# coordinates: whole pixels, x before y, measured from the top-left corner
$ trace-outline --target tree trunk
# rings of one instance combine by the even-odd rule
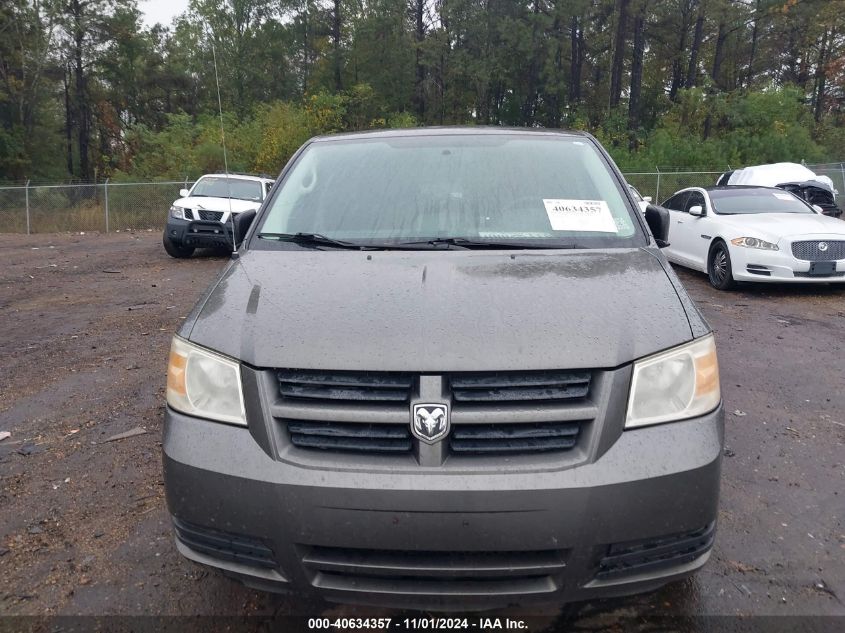
[[[682,58],[686,51],[687,43],[687,34],[689,26],[689,15],[691,11],[692,0],[683,0],[681,7],[681,24],[676,51],[672,61],[672,76],[669,95],[670,100],[675,101],[677,98],[677,93],[684,84],[684,75],[682,67]]]
[[[725,54],[725,44],[728,36],[725,22],[721,19],[718,26],[718,31],[716,39],[711,78],[715,87],[720,90],[724,90],[724,84],[721,80],[721,70]]]
[[[539,0],[535,0],[532,11],[534,18],[532,26],[531,45],[531,55],[527,75],[527,83],[525,99],[523,103],[522,112],[522,121],[523,125],[532,125],[535,121],[535,116],[537,100],[537,86],[539,82],[539,55],[540,39],[538,36],[538,22],[537,17],[540,11]]]
[[[416,47],[415,54],[415,102],[417,113],[422,123],[426,108],[424,92],[425,70],[422,53],[422,44],[424,40],[425,33],[424,18],[424,10],[425,0],[414,0],[415,36]]]
[[[74,22],[73,45],[73,52],[75,64],[75,103],[79,159],[79,176],[84,181],[91,180],[91,174],[89,158],[90,132],[90,109],[87,96],[87,78],[85,74],[83,59],[83,50],[85,31],[82,22],[82,7],[79,0],[73,0],[72,7]]]
[[[686,79],[685,87],[689,89],[695,86],[698,72],[698,59],[703,37],[704,15],[704,10],[701,6],[695,25],[694,33]]]
[[[630,0],[617,0],[618,16],[618,21],[614,41],[614,50],[612,64],[609,102],[611,109],[618,106],[621,98],[623,70],[624,70],[625,46],[628,21],[628,13]]]
[[[561,27],[561,17],[556,13],[552,28],[555,44],[554,62],[553,60],[555,77],[562,77],[563,73],[563,54],[564,42],[563,31]],[[556,82],[552,90],[551,89],[548,96],[549,102],[549,111],[547,121],[547,126],[555,128],[560,127],[562,115],[561,106],[561,86],[559,82]]]
[[[821,119],[824,109],[827,73],[827,65],[829,61],[830,50],[830,46],[833,42],[835,34],[833,29],[829,32],[825,29],[822,36],[822,40],[816,72],[816,85],[814,93],[814,120],[818,123]]]
[[[636,149],[637,143],[636,133],[640,125],[640,103],[643,69],[643,62],[645,47],[645,23],[646,5],[645,2],[635,17],[633,39],[633,52],[631,66],[630,93],[628,107],[628,129],[630,133],[630,143],[631,149]]]
[[[755,62],[758,40],[758,35],[759,31],[758,26],[759,18],[760,0],[757,0],[755,7],[754,17],[751,40],[751,48],[748,66],[744,84],[745,87],[749,86],[753,76],[753,71]]]
[[[341,24],[342,17],[341,14],[341,0],[334,0],[334,4],[332,28],[332,34],[334,53],[334,72],[335,90],[339,92],[343,89],[342,82],[341,35],[342,37]]]
[[[581,52],[582,39],[579,34],[580,30],[579,20],[578,16],[572,16],[570,20],[570,32],[571,50],[570,67],[569,90],[569,100],[572,105],[579,105],[581,98],[582,50]]]
[[[73,175],[74,171],[72,135],[73,121],[73,117],[70,96],[70,81],[71,71],[68,61],[64,65],[63,81],[64,85],[65,111],[65,131],[66,153],[66,165],[68,176]]]
[[[309,6],[310,0],[305,0],[305,5],[302,17],[303,31],[303,95],[307,94],[310,75],[310,70],[309,66],[310,62],[310,56],[309,25]]]

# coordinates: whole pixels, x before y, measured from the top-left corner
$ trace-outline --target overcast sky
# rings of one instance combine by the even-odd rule
[[[156,23],[160,23],[166,26],[170,26],[173,17],[185,11],[187,8],[189,0],[139,0],[139,7],[144,15],[143,21],[146,26],[151,26]]]

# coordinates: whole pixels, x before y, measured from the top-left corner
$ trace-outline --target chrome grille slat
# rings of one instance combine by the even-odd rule
[[[287,420],[287,428],[292,444],[298,447],[314,449],[371,453],[408,453],[412,447],[408,425],[370,424],[300,421],[301,420]]]
[[[323,400],[337,400],[371,402],[405,402],[410,400],[410,392],[414,378],[409,374],[374,372],[356,372],[293,370],[279,370],[277,374],[281,396],[289,398]]]
[[[544,402],[541,408],[533,407],[528,408],[510,403],[496,403],[492,405],[485,403],[464,404],[451,410],[452,426],[476,424],[496,424],[550,422],[570,422],[592,420],[598,415],[598,408],[590,403],[578,404],[565,404],[550,402]]]
[[[407,405],[393,403],[339,402],[322,402],[318,401],[282,399],[275,403],[271,404],[271,412],[274,417],[279,418],[302,420],[324,421],[329,420],[341,423],[362,423],[407,424],[409,420],[409,409]]]
[[[407,399],[407,392],[401,390],[383,389],[369,389],[354,387],[305,386],[282,383],[281,388],[282,395],[288,397],[319,399],[340,400],[383,401],[403,401]]]
[[[288,425],[289,432],[307,435],[316,435],[342,437],[386,438],[391,439],[409,437],[407,430],[396,425],[343,424],[327,422],[308,422],[289,420]]]
[[[591,378],[590,372],[581,371],[543,371],[539,372],[497,372],[477,374],[457,374],[449,376],[449,382],[455,402],[508,402],[569,400],[587,397]]]
[[[560,424],[552,423],[550,424],[509,424],[456,426],[453,430],[451,436],[456,439],[471,439],[486,440],[563,437],[569,437],[578,436],[580,425],[574,423]]]
[[[520,454],[570,450],[575,447],[580,430],[580,424],[570,423],[563,425],[556,424],[530,425],[493,425],[486,427],[467,426],[455,428],[449,438],[449,448],[452,453],[460,455]]]

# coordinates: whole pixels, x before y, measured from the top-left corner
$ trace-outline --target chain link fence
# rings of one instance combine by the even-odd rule
[[[180,189],[190,187],[193,183],[189,181],[126,183],[107,182],[96,184],[33,185],[29,183],[13,186],[0,186],[0,233],[36,233],[98,231],[104,232],[139,229],[163,229],[166,222],[167,212],[173,201],[178,198]],[[714,185],[723,171],[657,171],[651,172],[630,172],[623,175],[644,196],[650,196],[655,203],[662,203],[675,192],[686,187]],[[845,163],[806,165],[817,174],[830,177],[839,195],[845,195]]]
[[[693,172],[682,171],[672,172],[632,172],[624,174],[626,180],[638,190],[642,196],[650,196],[653,202],[659,204],[681,189],[689,187],[705,187],[715,185],[717,179],[723,172],[719,171]]]
[[[820,176],[827,176],[832,180],[837,197],[845,194],[845,163],[829,163],[827,164],[806,165],[808,169],[812,170],[816,174]],[[841,207],[841,202],[837,199],[837,203]]]
[[[15,233],[37,233],[97,231],[106,232],[122,230],[163,228],[166,222],[167,212],[173,201],[178,198],[180,189],[192,186],[192,182],[181,181],[177,182],[117,183],[84,184],[0,186],[0,232]]]

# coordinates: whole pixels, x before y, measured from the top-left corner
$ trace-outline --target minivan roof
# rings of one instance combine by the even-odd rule
[[[313,142],[323,142],[353,137],[365,139],[370,138],[392,138],[414,136],[495,135],[515,135],[563,136],[593,138],[585,132],[556,129],[485,126],[433,126],[431,127],[405,128],[352,132],[318,136],[312,139]]]

